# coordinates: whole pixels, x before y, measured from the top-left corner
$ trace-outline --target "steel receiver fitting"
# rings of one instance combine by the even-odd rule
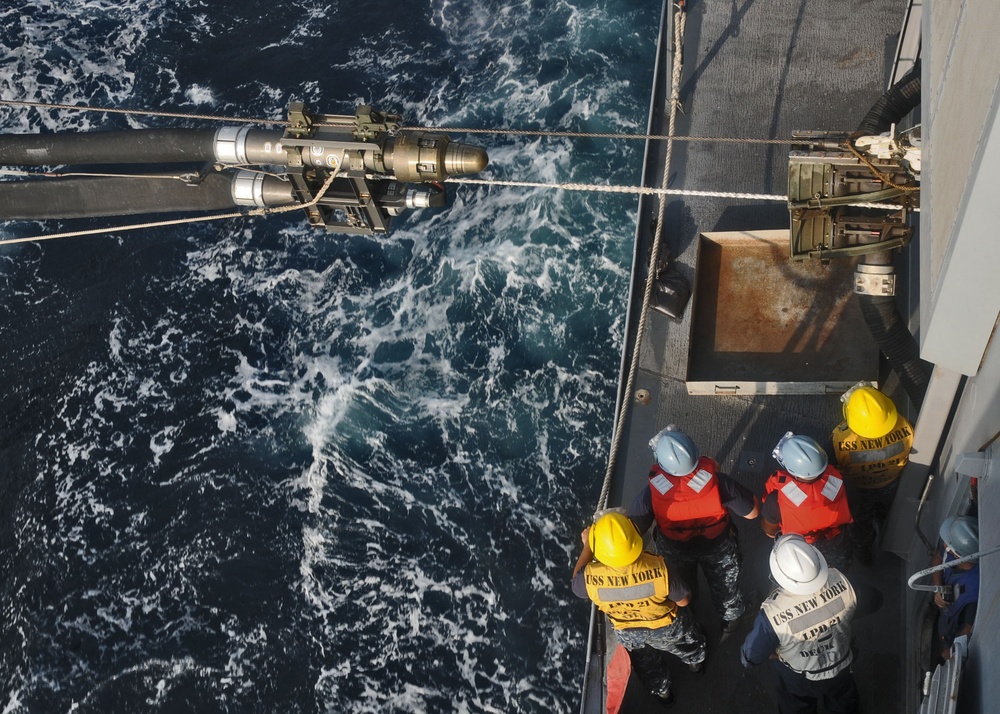
[[[253,157],[259,155],[256,145],[266,140],[269,146],[280,145],[286,158],[287,174],[297,200],[303,203],[316,202],[309,210],[310,223],[323,226],[332,231],[355,233],[387,233],[392,218],[409,208],[444,206],[446,196],[442,182],[451,176],[481,172],[488,163],[487,153],[480,147],[452,141],[445,135],[420,131],[399,132],[399,116],[382,113],[366,105],[359,106],[354,116],[310,115],[301,103],[291,103],[289,110],[289,127],[280,138],[246,135],[247,148],[243,151],[225,149],[228,153]],[[318,193],[332,170],[337,175],[324,195]],[[407,188],[408,183],[438,184],[420,189]],[[282,152],[274,152],[279,160]]]
[[[383,162],[387,173],[392,173],[399,181],[410,182],[443,181],[450,176],[477,173],[483,170],[488,163],[488,156],[482,148],[462,143],[452,143],[447,136],[431,134],[423,132],[413,132],[400,135],[390,142],[383,153]]]
[[[894,296],[896,277],[894,268],[890,265],[879,265],[859,264],[855,270],[854,293],[863,295]]]

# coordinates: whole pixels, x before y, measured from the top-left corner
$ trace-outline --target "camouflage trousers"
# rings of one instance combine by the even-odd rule
[[[880,528],[891,507],[898,485],[898,479],[884,487],[875,489],[864,489],[848,487],[848,495],[851,511],[854,518],[852,537],[855,553],[862,559],[870,560],[876,537],[876,523]]]
[[[851,528],[853,524],[841,526],[839,534],[828,538],[818,537],[813,544],[824,556],[829,566],[845,573],[853,561]]]
[[[669,671],[662,657],[662,653],[673,654],[689,666],[701,664],[706,659],[706,641],[704,633],[696,623],[688,607],[678,608],[676,620],[668,626],[653,629],[647,628],[636,628],[616,629],[617,638],[629,652],[634,669],[645,686],[656,696],[665,697],[670,693],[671,680]]]
[[[742,558],[735,529],[731,526],[724,534],[712,540],[697,538],[687,541],[677,541],[666,538],[657,529],[656,536],[657,550],[667,563],[668,571],[676,574],[695,594],[698,584],[698,565],[702,569],[709,587],[711,599],[714,607],[723,619],[729,621],[738,619],[746,611],[746,604],[738,583],[742,562]]]

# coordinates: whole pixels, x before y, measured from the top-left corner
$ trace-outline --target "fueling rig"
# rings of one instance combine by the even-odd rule
[[[354,116],[311,114],[301,102],[291,102],[284,131],[225,125],[217,129],[145,129],[100,132],[0,135],[0,166],[72,166],[72,170],[27,175],[25,180],[0,181],[0,220],[39,220],[178,213],[199,213],[246,207],[261,213],[302,209],[310,225],[332,232],[359,234],[388,234],[392,220],[407,209],[441,207],[447,203],[443,183],[449,176],[478,173],[489,163],[485,149],[451,140],[446,135],[419,131],[400,131],[400,116],[380,112],[365,104],[358,107]],[[173,166],[184,166],[178,171],[163,170]]]

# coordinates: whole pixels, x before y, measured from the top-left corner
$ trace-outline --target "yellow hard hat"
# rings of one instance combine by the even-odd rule
[[[616,567],[628,565],[635,561],[641,553],[643,548],[642,538],[628,517],[615,511],[601,516],[589,531],[589,544],[597,559],[604,564]]]
[[[850,429],[859,435],[866,438],[877,438],[883,436],[892,430],[897,421],[898,415],[896,407],[892,400],[882,392],[870,386],[863,386],[854,390],[844,405],[844,415]]]

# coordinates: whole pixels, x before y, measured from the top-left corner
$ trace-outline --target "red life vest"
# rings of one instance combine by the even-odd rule
[[[717,475],[718,464],[711,458],[701,457],[694,471],[690,474],[679,477],[671,475],[654,463],[649,474],[649,485],[654,516],[662,534],[672,540],[685,541],[699,535],[710,539],[722,535],[729,522],[728,512],[722,504]]]
[[[840,526],[853,522],[840,474],[834,467],[829,466],[818,478],[810,482],[797,480],[785,471],[779,471],[772,474],[765,484],[765,497],[777,490],[781,517],[781,530],[783,534],[797,533],[803,535],[806,541],[812,543],[819,538],[830,538],[840,533]]]

